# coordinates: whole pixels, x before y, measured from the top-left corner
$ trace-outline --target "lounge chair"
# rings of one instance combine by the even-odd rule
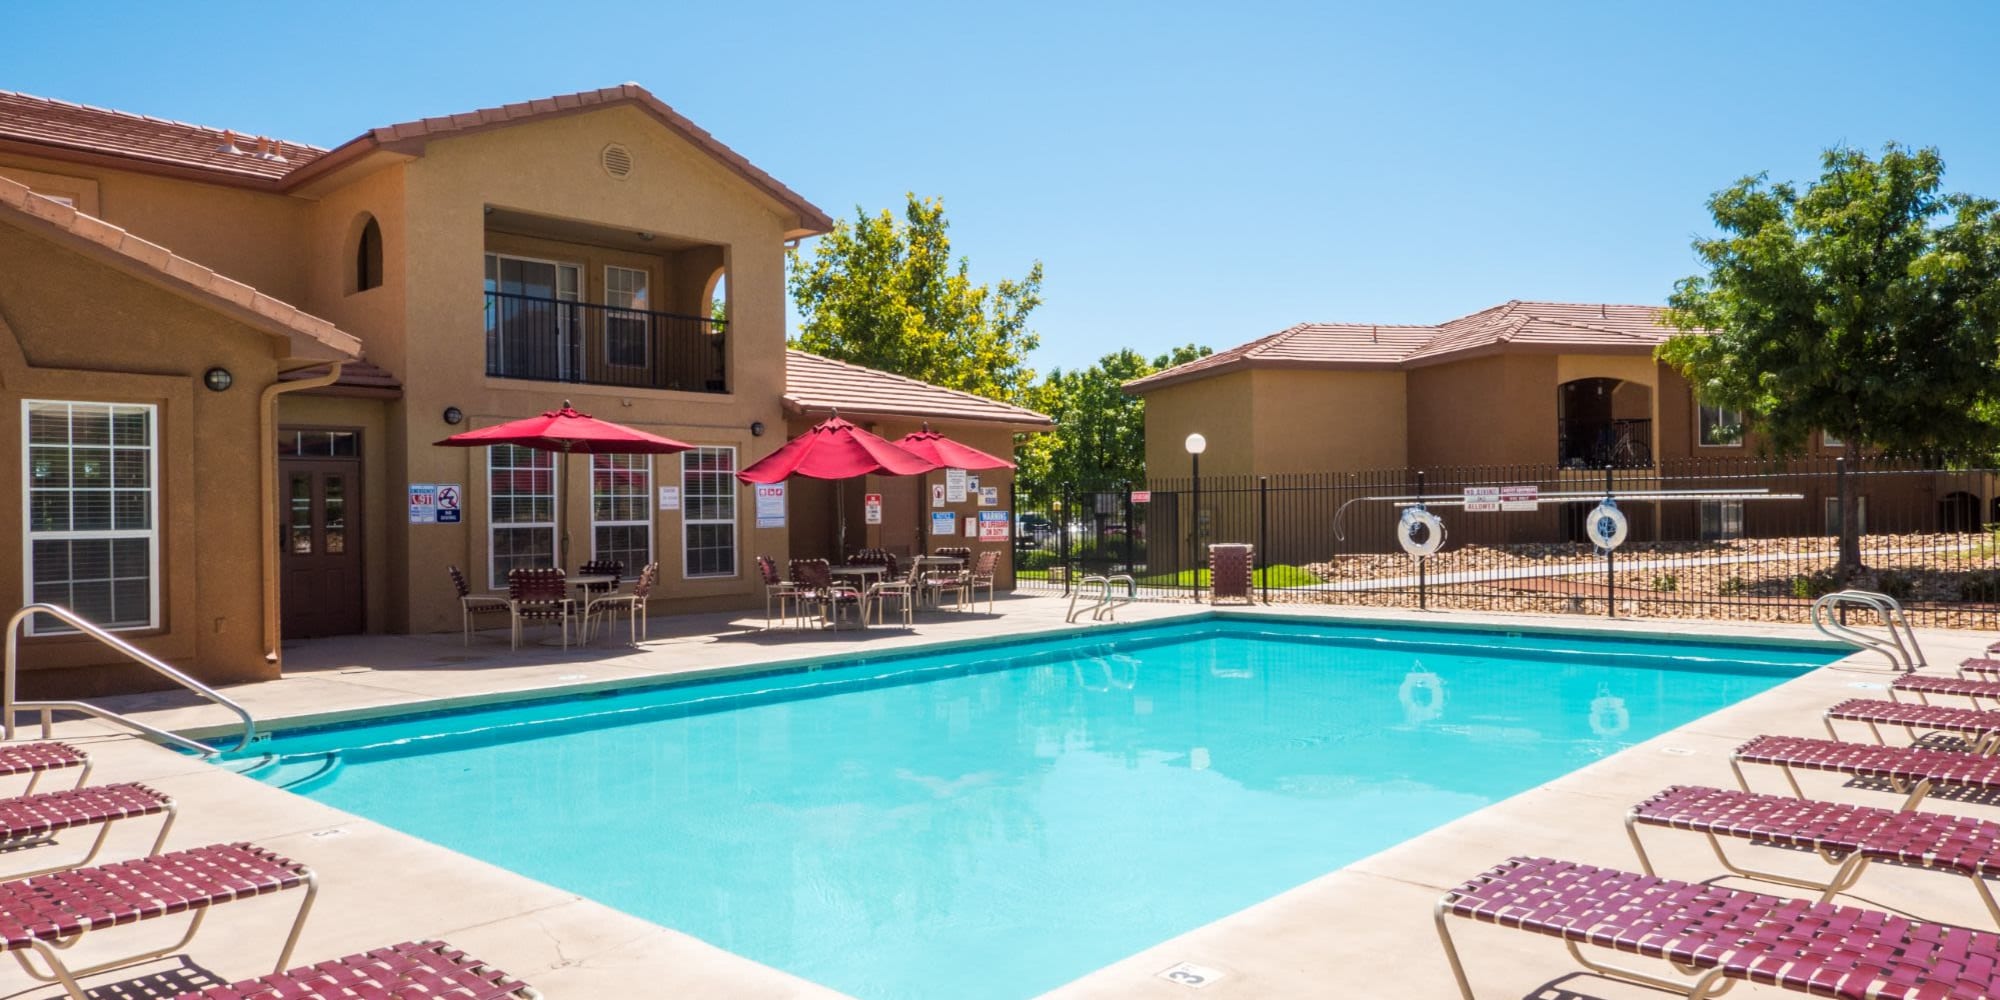
[[[511,616],[511,606],[509,600],[495,595],[479,595],[472,592],[466,579],[459,567],[453,565],[448,568],[462,611],[463,644],[469,646],[470,637],[476,632],[477,618],[482,615],[498,616],[503,615]]]
[[[1938,695],[1968,699],[1974,708],[1979,708],[1982,701],[1993,703],[1995,707],[2000,707],[2000,681],[1967,679],[1934,675],[1912,674],[1897,678],[1890,686],[1890,698],[1901,701],[1901,694],[1913,694],[1917,704],[1931,704],[1931,696]]]
[[[83,787],[93,766],[87,753],[66,743],[40,741],[34,742],[0,744],[0,777],[11,777],[25,774],[30,777],[23,794],[31,794],[44,774],[73,767],[80,769],[73,787]]]
[[[29,871],[0,875],[0,879],[19,879],[88,865],[99,855],[114,824],[121,820],[156,815],[164,817],[148,854],[159,854],[175,819],[176,807],[172,799],[140,784],[112,784],[0,799],[0,845],[12,850],[50,841],[57,832],[96,826],[100,829],[87,854],[82,858]]]
[[[631,591],[594,597],[588,601],[583,612],[585,637],[593,631],[595,620],[622,612],[627,615],[631,644],[635,645],[646,636],[646,611],[652,590],[657,580],[659,566],[656,561],[643,568]]]
[[[1249,544],[1211,544],[1208,550],[1211,585],[1210,604],[1227,600],[1255,603],[1251,596],[1254,571],[1254,549]]]
[[[302,1000],[313,998],[353,1000],[539,1000],[540,992],[442,942],[432,941],[403,943],[266,976],[179,995],[176,1000]]]
[[[569,624],[575,613],[575,602],[567,596],[567,580],[565,572],[559,568],[517,568],[509,572],[509,603],[512,620],[512,645],[516,650],[521,646],[524,623],[552,621],[559,623],[562,630],[563,647],[566,651],[569,641]]]
[[[1857,907],[1809,902],[1543,858],[1513,857],[1444,895],[1436,906],[1436,926],[1455,977],[1465,1000],[1475,998],[1451,935],[1447,917],[1460,917],[1562,939],[1575,960],[1593,973],[1681,994],[1693,1000],[1712,997],[1741,979],[1809,995],[1859,1000],[1969,1000],[2000,995],[2000,934],[1915,921]],[[1582,954],[1584,944],[1667,962],[1693,981],[1674,981],[1649,972],[1605,964]]]
[[[1969,752],[1990,753],[2000,744],[2000,712],[1989,712],[1966,708],[1866,699],[1850,699],[1825,710],[1823,720],[1830,735],[1836,739],[1841,738],[1834,721],[1863,722],[1877,743],[1886,743],[1880,727],[1886,725],[1903,727],[1912,742],[1919,740],[1918,729],[1967,737]]]
[[[2000,792],[2000,758],[1953,752],[1797,737],[1761,736],[1736,749],[1730,762],[1741,788],[1750,790],[1742,764],[1765,764],[1779,767],[1795,795],[1805,798],[1793,772],[1797,770],[1825,771],[1887,782],[1896,792],[1908,795],[1901,809],[1913,809],[1936,786],[1965,788],[1985,793]]]
[[[306,890],[274,968],[285,969],[316,895],[317,879],[307,867],[252,845],[240,843],[208,846],[89,868],[82,868],[0,883],[0,951],[12,952],[26,973],[37,980],[61,984],[74,1000],[88,1000],[77,978],[134,965],[179,952],[196,935],[209,909],[218,904],[298,888]],[[63,953],[95,931],[170,915],[192,915],[186,933],[174,944],[72,970],[63,960]],[[37,969],[28,953],[39,955],[47,968]]]
[[[1968,658],[1961,662],[1958,671],[1961,676],[1984,677],[2000,676],[2000,659],[1989,657]],[[1989,649],[1989,654],[1996,651]]]
[[[1695,786],[1673,786],[1634,807],[1626,816],[1627,831],[1646,875],[1657,874],[1637,832],[1641,824],[1704,833],[1718,860],[1732,874],[1821,892],[1820,903],[1852,888],[1870,862],[1882,861],[1949,872],[1969,877],[1994,924],[2000,927],[2000,907],[1985,879],[2000,876],[2000,822],[1917,811],[1904,811]],[[1731,861],[1723,852],[1720,836],[1756,841],[1781,847],[1812,852],[1837,869],[1830,878],[1816,881],[1743,867]]]

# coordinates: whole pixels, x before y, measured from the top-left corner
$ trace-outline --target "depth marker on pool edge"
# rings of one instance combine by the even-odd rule
[[[1221,971],[1185,962],[1181,962],[1157,974],[1157,977],[1194,989],[1203,988],[1222,978],[1225,974]]]

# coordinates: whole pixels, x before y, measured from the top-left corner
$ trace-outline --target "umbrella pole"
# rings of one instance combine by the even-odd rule
[[[837,534],[837,550],[834,560],[835,564],[844,564],[846,557],[845,534],[846,529],[844,499],[844,479],[836,481],[836,504],[838,529]]]
[[[569,553],[570,540],[569,529],[569,511],[559,503],[558,508],[558,516],[561,524],[560,539],[560,546],[556,554],[555,567],[559,569],[565,568],[565,562]],[[570,453],[568,443],[558,455],[560,488],[563,502],[568,501],[567,492],[570,470]]]

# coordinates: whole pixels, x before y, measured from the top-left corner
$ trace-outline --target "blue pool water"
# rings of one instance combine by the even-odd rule
[[[594,899],[861,998],[1025,998],[1840,657],[1835,649],[1210,618],[1190,623],[918,655],[835,662],[815,669],[282,733],[230,765],[292,790]]]

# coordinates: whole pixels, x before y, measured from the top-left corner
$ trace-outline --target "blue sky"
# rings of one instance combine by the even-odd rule
[[[1942,149],[1949,187],[2000,197],[2000,133],[1992,113],[2000,4],[1775,2],[1381,4],[1285,3],[734,4],[645,3],[593,8],[494,0],[476,5],[104,4],[81,31],[73,3],[11,4],[4,88],[332,146],[373,125],[636,80],[835,216],[899,205],[906,190],[945,198],[956,244],[982,282],[1021,274],[1038,258],[1047,269],[1037,365],[1074,367],[1124,345],[1155,353],[1189,340],[1224,348],[1302,320],[1434,322],[1512,298],[1657,303],[1694,265],[1688,241],[1706,228],[1703,198],[1746,172],[1808,179],[1824,146],[1899,141]]]

